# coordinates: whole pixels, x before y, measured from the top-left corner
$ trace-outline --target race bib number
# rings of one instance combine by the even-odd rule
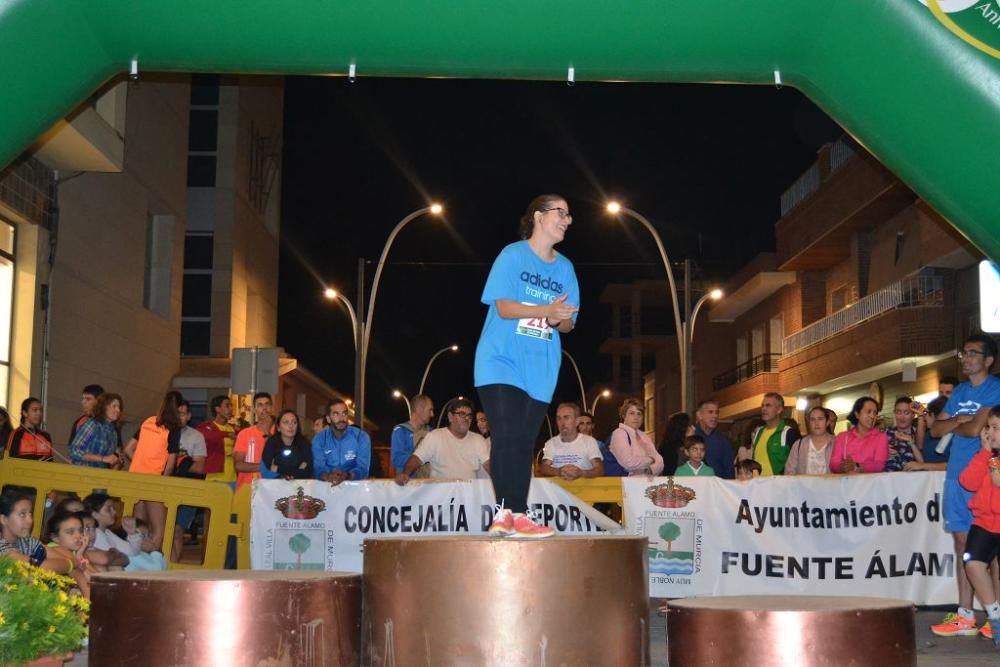
[[[517,334],[539,339],[547,341],[551,340],[553,335],[552,328],[548,325],[546,317],[543,316],[538,318],[522,318],[518,320],[516,331]],[[534,304],[525,304],[529,306]]]

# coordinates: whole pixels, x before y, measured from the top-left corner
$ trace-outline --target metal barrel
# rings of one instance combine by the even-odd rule
[[[881,598],[804,596],[734,596],[675,600],[668,603],[667,632],[669,664],[695,667],[712,665],[767,667],[787,665],[797,667],[911,667],[917,664],[913,605],[909,601]]]
[[[541,540],[494,539],[485,537],[448,537],[368,539],[364,544],[364,624],[362,634],[365,665],[403,666],[407,665],[490,666],[522,665],[629,666],[649,664],[647,541],[645,537],[559,536]]]
[[[105,573],[93,577],[89,651],[89,664],[105,666],[132,665],[146,667],[219,665],[256,667],[261,665],[311,667],[360,664],[360,645],[362,590],[360,574],[294,571],[217,571],[173,570],[162,572]]]

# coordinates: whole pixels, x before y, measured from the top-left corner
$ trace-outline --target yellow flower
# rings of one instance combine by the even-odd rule
[[[13,573],[13,568],[8,568],[5,570],[5,574],[8,576],[12,575]]]
[[[6,621],[4,616],[2,612],[0,612],[0,625],[4,625]]]
[[[56,606],[53,610],[55,618],[61,618],[65,616],[67,612],[66,606],[60,604]]]
[[[69,598],[66,592],[60,590],[58,593],[58,598],[60,603],[65,603],[67,602]]]
[[[53,625],[50,625],[48,629],[48,631],[51,635],[51,633],[55,633],[56,629],[57,628]]]
[[[18,586],[17,584],[7,584],[6,583],[5,588],[7,592],[12,592],[17,590]]]

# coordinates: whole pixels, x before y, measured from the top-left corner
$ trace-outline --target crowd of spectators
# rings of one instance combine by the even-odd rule
[[[959,354],[969,383],[945,376],[939,383],[940,395],[925,405],[905,396],[895,398],[890,419],[874,396],[858,396],[838,433],[838,415],[816,404],[803,413],[804,429],[786,414],[785,397],[772,391],[763,396],[759,418],[738,442],[720,431],[719,403],[712,399],[701,400],[693,414],[679,413],[669,416],[658,444],[646,431],[642,400],[626,398],[618,409],[619,422],[602,441],[594,437],[594,418],[574,403],[559,403],[555,416],[557,429],[538,451],[534,474],[570,480],[593,477],[637,475],[712,476],[740,480],[780,475],[817,475],[948,470],[944,496],[946,529],[955,535],[956,554],[964,559],[972,518],[973,489],[958,480],[973,458],[991,406],[1000,403],[1000,381],[988,374],[996,354],[996,344],[987,336],[970,337]],[[122,433],[123,397],[89,384],[81,393],[82,414],[70,428],[69,461],[75,465],[220,482],[237,489],[257,479],[314,479],[334,484],[382,475],[367,432],[352,424],[348,402],[336,398],[311,422],[311,442],[303,432],[300,414],[287,409],[274,416],[271,396],[261,392],[252,397],[254,423],[241,428],[234,423],[231,398],[219,395],[209,402],[211,417],[192,428],[190,404],[175,390],[166,393],[156,414],[146,418],[125,442]],[[167,509],[158,501],[137,502],[133,516],[118,517],[120,503],[101,491],[81,500],[72,496],[49,508],[55,499],[48,497],[43,540],[32,538],[33,495],[11,486],[0,500],[0,552],[74,576],[85,595],[93,572],[118,569],[163,569]],[[403,486],[413,478],[463,479],[490,478],[490,417],[466,398],[451,399],[444,407],[447,424],[432,429],[436,409],[430,396],[413,396],[410,418],[392,430],[390,460],[394,479]],[[0,410],[0,431],[5,455],[42,461],[54,459],[52,437],[42,429],[42,402],[30,397],[22,403],[16,429],[6,411]],[[938,634],[968,633],[972,590],[968,579],[959,573],[960,610],[935,629]],[[184,506],[178,508],[171,547],[172,559],[180,559],[186,534],[195,538],[203,512]],[[1000,536],[986,548],[979,542],[975,548],[991,558],[1000,550]],[[969,515],[960,521],[958,508]]]

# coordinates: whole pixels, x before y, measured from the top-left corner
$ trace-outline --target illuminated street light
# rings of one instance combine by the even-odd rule
[[[696,302],[689,320],[690,324],[687,334],[687,339],[688,345],[692,345],[694,338],[694,328],[700,310],[703,304],[708,300],[717,301],[721,299],[723,295],[722,290],[716,288],[704,295]],[[690,353],[690,349],[687,351]]]
[[[695,319],[703,303],[708,299],[717,300],[723,296],[722,290],[714,289],[700,299],[690,313],[686,313],[682,322],[677,287],[672,268],[660,235],[649,220],[637,212],[612,200],[605,206],[608,213],[615,216],[623,214],[641,223],[653,237],[666,271],[672,304],[680,364],[681,382],[681,404],[683,410],[690,413],[693,409],[693,397],[691,393],[693,386],[693,363],[691,351]]]
[[[609,398],[612,393],[609,389],[605,389],[596,396],[590,407],[590,414],[593,415],[595,414],[596,408],[597,403],[603,398]]]
[[[423,394],[426,381],[432,365],[439,355],[449,351],[456,352],[460,349],[457,344],[453,344],[453,345],[443,348],[435,353],[428,362],[425,368],[419,388],[418,394]]]
[[[358,324],[355,311],[351,302],[343,294],[332,288],[326,288],[324,291],[324,297],[328,300],[333,301],[338,300],[344,305],[348,312],[352,326],[353,338],[356,352],[358,347]]]
[[[355,391],[357,398],[357,411],[359,423],[363,420],[365,400],[365,378],[367,363],[367,354],[371,336],[371,332],[374,310],[380,280],[386,259],[393,242],[398,234],[408,223],[425,214],[440,216],[444,210],[443,206],[439,203],[433,203],[428,206],[415,210],[400,220],[390,233],[384,246],[377,264],[370,293],[365,311],[365,323],[358,336],[361,340],[358,362],[356,366]]]
[[[393,398],[400,399],[405,403],[407,410],[408,415],[412,414],[412,411],[410,403],[408,399],[401,391],[397,390],[393,390],[392,394]]]

